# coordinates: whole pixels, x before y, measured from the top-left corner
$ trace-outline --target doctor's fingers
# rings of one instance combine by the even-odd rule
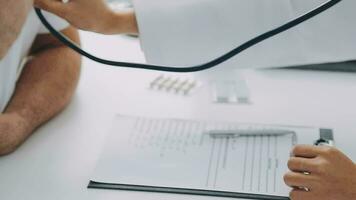
[[[298,172],[318,173],[319,171],[320,166],[318,164],[317,159],[302,158],[300,157],[291,157],[288,162],[288,167],[291,171]]]
[[[314,176],[310,175],[306,175],[301,173],[293,172],[289,172],[284,175],[284,182],[289,186],[295,188],[293,187],[298,187],[307,188],[311,190],[316,189],[317,185],[318,185],[317,182],[318,182]]]
[[[35,6],[39,8],[55,14],[61,17],[65,17],[66,13],[69,12],[69,6],[70,4],[63,3],[63,1],[61,0],[35,0]]]
[[[292,156],[299,157],[310,158],[314,158],[318,156],[323,153],[323,151],[321,147],[310,145],[297,145],[292,149],[291,154]]]

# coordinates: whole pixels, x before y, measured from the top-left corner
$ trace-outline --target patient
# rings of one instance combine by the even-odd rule
[[[0,155],[5,155],[14,151],[41,125],[49,120],[61,111],[69,102],[74,92],[79,78],[80,70],[80,57],[48,34],[40,24],[33,11],[33,0],[19,0],[5,1],[0,1]],[[63,21],[51,15],[47,15],[48,19],[54,24],[56,28],[73,40],[79,42],[78,34],[76,30],[70,27]]]

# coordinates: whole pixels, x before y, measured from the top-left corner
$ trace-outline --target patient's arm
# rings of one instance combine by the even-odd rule
[[[4,155],[12,152],[31,135],[34,130],[42,124],[49,120],[62,110],[69,103],[78,82],[80,71],[80,56],[58,42],[52,37],[48,35],[42,35],[37,37],[32,50],[34,57],[26,66],[19,80],[15,93],[4,114],[0,115],[0,155]],[[72,27],[63,32],[75,42],[79,42],[78,33]]]
[[[0,0],[0,60],[5,56],[8,50],[13,43],[16,39],[19,34],[24,23],[30,10],[33,6],[33,0]]]

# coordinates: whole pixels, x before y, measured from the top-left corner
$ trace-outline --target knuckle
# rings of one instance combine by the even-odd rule
[[[315,163],[314,163],[312,164],[311,164],[309,168],[310,168],[310,172],[313,173],[319,173],[320,169],[319,170],[319,165]]]
[[[337,152],[337,150],[335,148],[327,146],[324,146],[321,151],[324,156],[331,156],[336,154]]]
[[[316,172],[320,174],[325,174],[328,167],[328,163],[327,162],[323,160],[320,160],[316,163],[315,168],[314,166]]]
[[[314,168],[316,169],[314,171],[318,173],[321,173],[323,170],[322,162],[320,161],[318,161],[318,162],[315,166]]]
[[[329,151],[328,149],[329,153],[329,155],[333,155],[332,156],[339,154],[339,150],[333,147],[329,147]]]

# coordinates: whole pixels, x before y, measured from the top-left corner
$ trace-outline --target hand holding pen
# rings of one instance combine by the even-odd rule
[[[356,165],[345,155],[334,147],[328,146],[297,145],[292,151],[292,155],[288,163],[288,166],[291,171],[286,174],[284,178],[286,184],[294,189],[290,193],[291,200],[351,200],[356,199]]]

